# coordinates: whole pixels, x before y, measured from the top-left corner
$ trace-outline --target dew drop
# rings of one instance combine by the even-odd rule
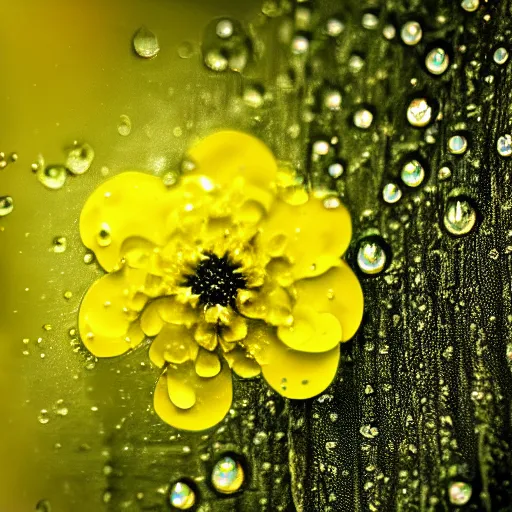
[[[228,66],[228,60],[219,50],[213,49],[205,54],[204,61],[205,65],[210,69],[217,72],[225,71]]]
[[[14,208],[14,204],[13,199],[11,196],[0,196],[0,217],[6,216],[12,212]]]
[[[291,45],[291,50],[293,54],[298,55],[302,55],[308,52],[309,46],[309,40],[303,35],[298,34],[293,37]]]
[[[224,39],[228,39],[233,35],[234,29],[233,23],[229,20],[227,19],[223,19],[218,22],[216,26],[216,33],[219,38]]]
[[[178,173],[174,171],[168,171],[162,176],[162,180],[165,186],[170,187],[174,186],[178,181],[179,177]]]
[[[465,153],[467,149],[468,145],[467,140],[464,136],[460,135],[455,135],[449,138],[448,145],[448,149],[450,153],[458,155]]]
[[[117,130],[120,135],[124,136],[128,136],[131,132],[132,126],[130,117],[126,115],[121,115],[117,126]]]
[[[196,500],[196,496],[194,491],[187,483],[182,481],[178,481],[172,486],[169,497],[170,503],[175,509],[180,510],[188,510],[192,508],[195,504]]]
[[[426,98],[417,98],[412,100],[407,110],[407,119],[412,126],[419,127],[423,127],[427,125],[431,120],[432,116],[432,108],[429,104]]]
[[[38,414],[38,419],[39,423],[43,424],[47,424],[49,421],[48,411],[46,409],[42,409],[40,412],[39,416]]]
[[[427,55],[425,60],[425,64],[429,72],[435,75],[440,75],[445,72],[448,67],[449,63],[449,56],[443,48],[438,47],[431,50]]]
[[[378,244],[376,240],[365,240],[360,243],[357,256],[357,264],[361,271],[371,275],[380,273],[385,268],[387,259],[386,251]]]
[[[336,162],[329,165],[328,170],[329,175],[334,178],[338,178],[343,174],[344,170],[343,166],[340,162]]]
[[[365,63],[362,57],[356,54],[354,54],[349,58],[348,65],[350,70],[355,73],[361,71],[364,66]]]
[[[241,464],[230,457],[224,457],[216,463],[212,471],[211,480],[214,487],[218,492],[225,494],[231,494],[238,491],[241,487],[244,481],[244,472]]]
[[[504,157],[508,157],[512,155],[512,137],[510,134],[506,134],[498,138],[497,145],[497,150],[500,155]]]
[[[396,36],[396,29],[393,25],[389,24],[383,28],[383,35],[387,40],[391,40],[395,38]]]
[[[450,484],[449,491],[449,499],[451,504],[458,505],[462,505],[467,504],[470,499],[472,495],[472,486],[465,482],[454,482]]]
[[[402,192],[398,185],[394,183],[387,183],[383,188],[382,195],[385,202],[392,204],[398,202],[402,196]]]
[[[423,166],[418,160],[414,159],[405,164],[402,169],[401,174],[401,179],[407,186],[412,187],[418,187],[423,181],[425,177],[425,171]]]
[[[471,203],[466,199],[462,197],[449,199],[445,211],[443,222],[447,231],[453,235],[460,236],[468,234],[475,226],[477,219],[477,215],[475,210]]]
[[[136,53],[141,57],[148,59],[154,58],[160,50],[158,40],[155,34],[143,26],[136,32],[133,38],[133,46]]]
[[[90,145],[85,143],[80,145],[76,144],[68,151],[66,162],[66,167],[72,174],[79,175],[83,174],[88,171],[94,158],[94,150]]]
[[[365,13],[362,18],[362,26],[367,29],[370,30],[374,30],[377,28],[379,21],[376,15],[372,13]]]
[[[312,144],[313,160],[316,157],[324,156],[328,154],[330,150],[330,143],[324,140],[317,140]]]
[[[178,49],[178,53],[179,57],[183,59],[187,59],[193,56],[194,54],[194,46],[191,42],[185,41],[180,45]]]
[[[106,247],[110,245],[112,241],[111,237],[110,228],[108,224],[104,223],[102,223],[101,228],[97,236],[97,242],[100,247]]]
[[[335,89],[329,89],[324,92],[323,99],[323,105],[328,109],[332,111],[338,111],[341,109],[342,99],[341,93]]]
[[[331,18],[327,21],[326,26],[326,31],[328,35],[332,37],[336,37],[340,35],[344,30],[345,26],[344,25],[339,19],[335,18]]]
[[[61,165],[50,165],[46,167],[39,167],[36,174],[40,182],[45,186],[50,189],[56,190],[62,188],[66,181],[67,175],[67,170],[65,166]]]
[[[403,25],[400,33],[402,41],[407,45],[411,46],[419,43],[421,39],[423,34],[421,26],[418,22],[414,21],[408,21]]]
[[[85,264],[91,264],[94,260],[94,255],[92,252],[88,252],[84,255],[83,260]]]
[[[496,49],[494,53],[493,58],[494,62],[500,65],[502,65],[506,63],[509,57],[509,53],[506,48],[503,47],[499,47],[501,48]]]
[[[366,109],[358,109],[354,114],[353,118],[353,122],[355,126],[361,129],[368,129],[371,125],[373,121],[373,113]]]
[[[256,84],[251,84],[244,88],[243,95],[243,100],[246,105],[252,108],[256,109],[262,107],[264,103],[264,89],[262,85]]]
[[[461,7],[468,12],[473,12],[477,10],[479,6],[479,0],[463,0],[461,3]]]
[[[52,248],[53,252],[56,253],[64,253],[67,247],[67,239],[64,237],[55,237],[53,241]]]
[[[451,169],[448,167],[444,166],[440,168],[438,172],[438,178],[441,182],[442,181],[449,179],[451,176]]]

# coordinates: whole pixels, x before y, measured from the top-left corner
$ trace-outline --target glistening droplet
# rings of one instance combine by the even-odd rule
[[[76,144],[70,149],[68,151],[66,162],[66,167],[72,174],[79,175],[83,174],[88,171],[94,158],[94,150],[89,144],[85,143],[83,144]]]
[[[449,494],[450,503],[457,505],[463,505],[467,504],[471,497],[472,493],[472,487],[469,483],[463,482],[454,482],[450,484],[448,495]]]
[[[400,33],[402,41],[407,45],[415,45],[419,43],[421,39],[423,34],[421,26],[418,22],[414,21],[408,21],[403,25]]]
[[[12,212],[14,208],[14,204],[13,200],[11,196],[0,196],[0,217],[6,216]]]
[[[385,268],[387,260],[387,256],[386,252],[378,243],[376,239],[367,239],[369,240],[364,240],[360,243],[357,255],[357,264],[361,271],[371,275],[380,273]]]
[[[231,494],[238,491],[241,487],[244,481],[244,472],[241,464],[230,457],[224,457],[216,463],[212,471],[211,480],[214,487],[217,491],[223,494]]]
[[[407,119],[412,126],[419,127],[423,127],[427,125],[431,120],[432,116],[432,108],[429,104],[426,98],[417,98],[412,100],[407,110]]]
[[[425,64],[429,72],[435,75],[439,75],[445,72],[448,67],[449,63],[449,56],[443,48],[438,47],[431,50],[427,55],[425,59]]]
[[[45,186],[50,189],[56,190],[61,188],[65,183],[67,176],[67,170],[65,166],[61,165],[50,165],[46,167],[39,167],[36,174],[40,182]]]
[[[414,159],[405,164],[402,168],[401,173],[401,179],[407,186],[412,187],[418,187],[423,181],[425,177],[425,171],[423,166],[418,160]]]
[[[465,197],[456,197],[448,200],[445,210],[443,221],[445,227],[450,234],[457,236],[462,236],[471,232],[475,225],[477,220],[477,214],[472,204]]]
[[[128,136],[131,132],[132,126],[130,117],[126,115],[121,115],[117,126],[118,133],[123,136]]]
[[[136,53],[141,57],[148,59],[154,58],[160,50],[158,40],[155,34],[143,26],[135,34],[133,40],[133,46]]]
[[[504,157],[508,157],[512,155],[512,137],[510,134],[506,134],[498,138],[497,145],[497,150],[500,155]]]
[[[195,493],[191,487],[187,483],[182,481],[178,481],[173,485],[171,489],[169,498],[171,506],[178,510],[189,510],[195,505],[196,501],[196,497]]]

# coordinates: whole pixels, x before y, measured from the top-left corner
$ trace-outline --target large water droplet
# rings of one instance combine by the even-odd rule
[[[449,138],[448,145],[448,149],[450,153],[458,155],[465,153],[467,149],[468,145],[467,139],[461,135],[455,135]]]
[[[39,167],[36,174],[40,182],[45,186],[50,189],[60,189],[65,183],[67,176],[67,170],[65,166],[61,165],[50,165],[46,167]]]
[[[233,35],[234,29],[233,23],[228,19],[223,19],[218,22],[216,26],[216,33],[219,38],[223,39],[227,39],[231,37]]]
[[[0,196],[0,217],[5,216],[9,214],[13,211],[14,207],[14,202],[11,196]]]
[[[448,232],[457,236],[467,235],[475,226],[477,219],[476,211],[468,199],[461,197],[448,199],[443,220],[444,225]]]
[[[432,116],[432,108],[429,104],[426,98],[417,98],[412,100],[407,110],[407,119],[412,126],[419,127],[423,127],[427,125],[431,120]]]
[[[509,53],[507,49],[503,47],[499,47],[501,48],[496,49],[493,55],[493,59],[497,64],[502,65],[506,63],[509,57]]]
[[[467,504],[471,497],[472,493],[472,487],[469,483],[463,482],[452,482],[449,488],[449,499],[451,504],[458,505],[462,505]]]
[[[385,202],[392,204],[398,202],[402,196],[402,192],[398,185],[394,183],[387,183],[383,188],[382,195]]]
[[[477,10],[479,6],[479,0],[463,0],[461,3],[461,7],[465,10],[469,12],[473,12]]]
[[[406,44],[411,46],[419,43],[421,39],[423,34],[421,26],[418,22],[414,21],[408,21],[403,25],[400,33],[402,41]]]
[[[429,72],[435,75],[439,75],[445,72],[448,67],[449,63],[449,56],[443,48],[438,47],[431,50],[427,55],[425,60],[425,64]]]
[[[506,134],[498,138],[497,145],[497,149],[499,154],[504,157],[508,157],[512,155],[512,137],[510,134]]]
[[[67,245],[67,239],[64,237],[55,237],[53,241],[52,250],[56,253],[62,253],[66,251]]]
[[[207,67],[212,70],[218,72],[227,70],[228,65],[228,60],[225,55],[224,55],[218,50],[212,48],[204,57],[204,61]]]
[[[372,238],[371,239],[364,240],[360,243],[357,255],[357,263],[360,270],[366,274],[374,275],[380,273],[386,267],[387,259],[386,251],[380,246],[377,240]]]
[[[240,463],[227,455],[216,463],[212,471],[211,480],[214,487],[218,492],[225,494],[231,494],[239,490],[244,481],[244,472]]]
[[[76,144],[68,151],[66,162],[67,169],[72,173],[76,175],[81,175],[88,171],[94,158],[94,150],[90,145],[85,143],[80,145]]]
[[[157,55],[160,50],[158,40],[155,34],[143,26],[135,34],[133,40],[133,46],[136,53],[141,57],[149,59],[153,58]]]
[[[414,159],[404,165],[401,171],[401,179],[407,186],[412,187],[418,187],[423,181],[425,177],[425,171],[423,166],[418,160]]]
[[[355,126],[361,129],[368,129],[371,125],[373,121],[373,113],[367,109],[362,108],[358,110],[354,113],[353,120]]]
[[[328,35],[332,37],[336,37],[340,35],[344,30],[345,26],[342,21],[336,18],[329,18],[331,19],[327,20],[326,27],[326,31]]]
[[[170,494],[169,500],[171,505],[176,509],[181,510],[187,510],[191,508],[195,505],[196,499],[195,493],[191,487],[185,482],[179,481],[174,484],[171,489]]]

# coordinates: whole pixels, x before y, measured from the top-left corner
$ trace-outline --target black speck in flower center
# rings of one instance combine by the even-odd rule
[[[246,280],[242,273],[236,272],[241,266],[232,263],[226,254],[220,258],[212,253],[204,253],[206,258],[199,262],[195,269],[193,274],[186,276],[184,286],[191,287],[193,293],[199,296],[199,304],[209,307],[216,305],[235,307],[235,303],[238,290],[246,287]]]

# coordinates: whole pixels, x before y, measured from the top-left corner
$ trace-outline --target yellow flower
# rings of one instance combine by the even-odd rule
[[[341,258],[351,239],[350,213],[340,204],[326,209],[322,200],[306,193],[287,170],[279,168],[270,150],[257,138],[235,131],[222,131],[209,136],[190,149],[181,181],[170,189],[159,178],[138,172],[123,172],[99,186],[88,199],[80,217],[80,231],[84,244],[93,251],[107,274],[92,285],[82,301],[79,316],[79,330],[85,346],[98,357],[118,356],[139,345],[147,336],[153,338],[149,353],[151,361],[163,370],[154,394],[154,409],[163,420],[178,429],[203,430],[219,423],[230,409],[232,398],[231,370],[244,379],[262,374],[270,386],[286,398],[303,399],[315,396],[327,388],[336,374],[339,358],[339,343],[353,337],[362,319],[363,295],[357,278]]]

